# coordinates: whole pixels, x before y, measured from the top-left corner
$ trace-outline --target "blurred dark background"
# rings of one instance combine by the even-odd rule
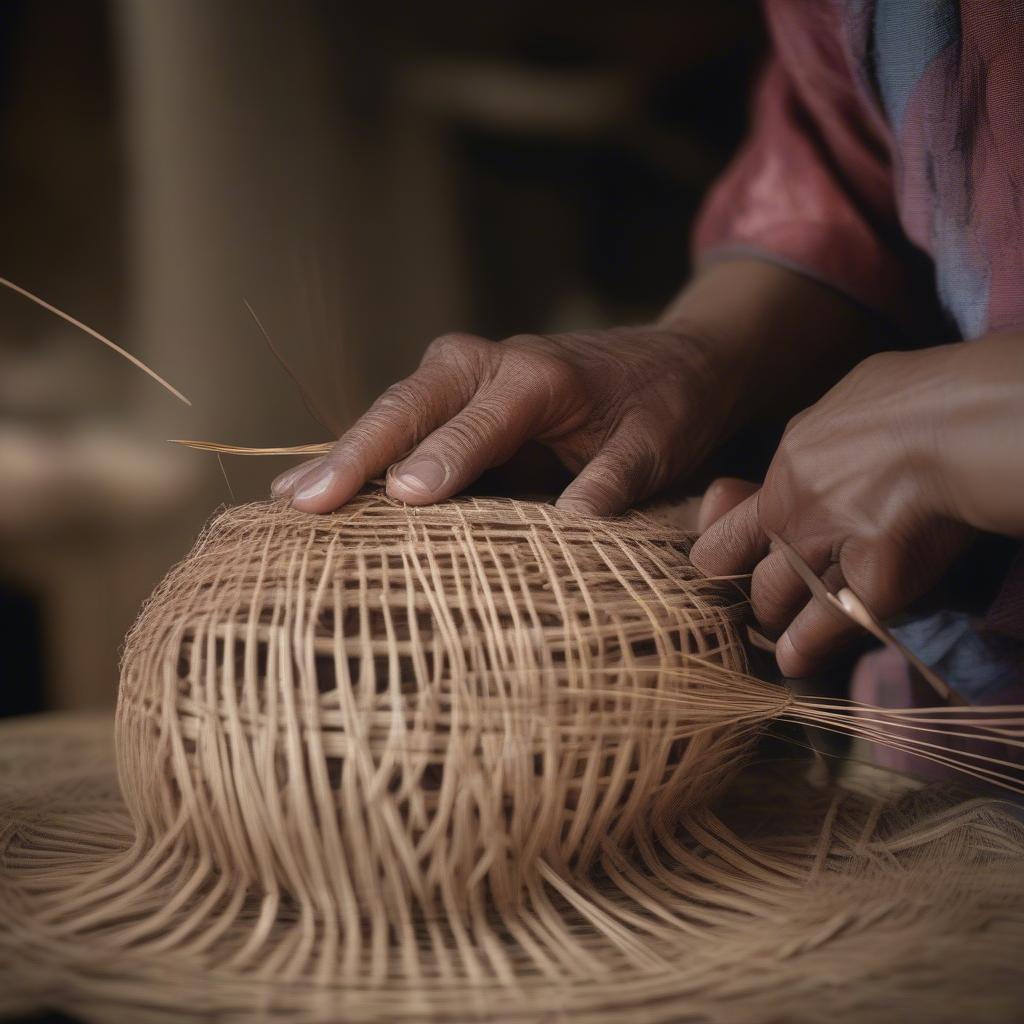
[[[457,328],[491,336],[642,321],[655,315],[688,276],[688,232],[701,196],[740,140],[763,39],[754,2],[606,4],[335,3],[292,0],[3,0],[0,11],[0,273],[120,341],[192,398],[187,410],[95,342],[12,294],[0,293],[0,627],[4,656],[0,714],[111,705],[116,695],[118,647],[141,602],[219,503],[263,497],[282,459],[225,459],[226,483],[215,458],[166,445],[169,437],[196,437],[250,445],[281,445],[324,440],[354,418],[383,387],[412,369],[432,336]],[[295,372],[309,384],[324,415],[314,422],[244,308],[250,301]]]

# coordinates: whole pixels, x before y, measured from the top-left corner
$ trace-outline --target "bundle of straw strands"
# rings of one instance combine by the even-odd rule
[[[633,514],[609,522],[578,517],[539,503],[467,498],[413,510],[371,490],[334,515],[311,518],[275,502],[224,511],[150,598],[127,642],[116,722],[116,777],[108,729],[87,722],[8,727],[0,734],[0,1010],[56,1007],[91,1020],[499,1021],[764,1022],[775,1021],[1018,1020],[1024,996],[1024,828],[1005,805],[928,790],[878,796],[807,784],[800,765],[756,763],[757,738],[776,722],[802,722],[870,737],[1019,789],[1006,749],[1021,746],[1024,723],[1020,708],[887,712],[803,697],[749,675],[743,638],[749,603],[738,581],[704,579],[688,561],[691,537]],[[983,737],[987,754],[954,753],[944,736]]]

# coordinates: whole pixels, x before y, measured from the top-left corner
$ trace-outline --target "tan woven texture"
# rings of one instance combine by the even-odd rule
[[[326,1021],[426,1020],[759,1021],[1015,1020],[1024,996],[1024,831],[995,804],[922,794],[900,800],[810,788],[797,771],[748,763],[759,734],[774,721],[839,714],[748,676],[741,630],[748,607],[737,583],[703,579],[688,562],[689,537],[635,515],[605,523],[562,514],[543,504],[471,498],[413,510],[370,492],[332,517],[309,517],[273,503],[225,511],[151,598],[127,642],[116,726],[116,779],[108,731],[81,723],[6,727],[0,761],[0,1010],[52,1006],[103,1021],[273,1018]]]

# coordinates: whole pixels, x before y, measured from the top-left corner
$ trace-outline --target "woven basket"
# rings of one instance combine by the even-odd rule
[[[127,642],[116,723],[116,785],[109,737],[93,726],[55,722],[4,730],[0,745],[0,1013],[56,1007],[96,1021],[505,1021],[670,1022],[1012,1020],[1024,994],[1019,952],[1024,930],[1024,831],[991,805],[918,799],[911,805],[812,791],[793,773],[746,772],[720,808],[710,806],[736,776],[766,724],[795,715],[799,701],[788,690],[748,677],[741,635],[748,602],[735,582],[704,580],[688,562],[689,538],[634,515],[605,523],[562,514],[543,504],[471,499],[409,510],[372,491],[330,517],[311,518],[274,503],[225,511],[149,600]],[[842,717],[812,701],[802,713],[835,723]]]
[[[118,726],[121,783],[139,833],[209,850],[216,870],[244,885],[316,903],[317,914],[342,916],[356,902],[365,916],[393,928],[408,927],[414,917],[517,907],[543,871],[565,878],[589,873],[603,853],[649,841],[657,827],[709,802],[736,770],[771,705],[743,721],[720,697],[722,681],[747,667],[738,625],[747,608],[738,586],[704,581],[688,561],[689,539],[633,516],[607,528],[540,504],[474,498],[415,510],[370,493],[337,516],[312,518],[278,504],[235,507],[216,518],[187,561],[172,572],[149,602],[130,637],[124,662]],[[707,706],[656,699],[666,692]]]

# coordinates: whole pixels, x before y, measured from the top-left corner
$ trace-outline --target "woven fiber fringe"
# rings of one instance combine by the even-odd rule
[[[688,562],[689,538],[635,515],[607,523],[566,515],[542,504],[473,499],[410,510],[372,492],[331,517],[306,517],[276,503],[225,511],[150,599],[127,643],[116,724],[116,775],[108,731],[81,723],[5,727],[0,741],[0,1010],[54,1007],[104,1021],[273,1018],[316,1021],[446,1020],[729,1021],[1011,1020],[1024,999],[1024,829],[996,804],[921,792],[899,800],[810,788],[797,771],[748,764],[758,735],[773,721],[840,715],[749,676],[741,635],[748,604],[737,583],[703,579]]]

